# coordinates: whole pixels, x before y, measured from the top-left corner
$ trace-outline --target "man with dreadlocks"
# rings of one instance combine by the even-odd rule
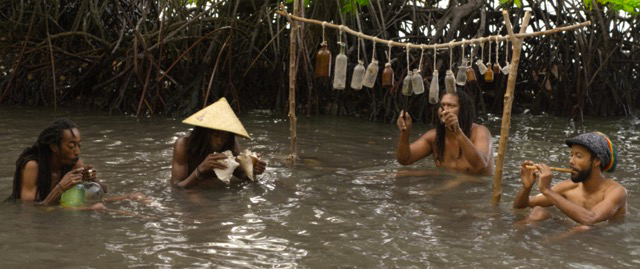
[[[224,97],[220,100],[197,112],[182,122],[195,126],[189,135],[178,138],[174,145],[172,165],[171,183],[177,187],[188,188],[201,184],[219,186],[221,181],[214,172],[214,169],[227,169],[227,165],[221,161],[228,158],[223,152],[230,151],[234,157],[240,155],[240,149],[235,136],[240,135],[249,139],[248,134]],[[266,168],[266,162],[258,159],[253,168],[256,175],[262,174]],[[237,166],[233,172],[234,176],[241,179],[250,179],[242,166]]]
[[[428,131],[410,145],[409,140],[413,121],[407,112],[402,110],[396,124],[401,132],[396,152],[396,160],[403,165],[409,165],[432,154],[435,162],[436,166],[472,174],[492,174],[494,169],[491,134],[485,126],[473,123],[474,107],[469,96],[462,90],[455,93],[445,93],[441,98],[438,110],[438,116],[439,120],[436,124],[436,128]]]
[[[523,186],[514,200],[513,207],[518,208],[534,207],[526,221],[533,222],[550,218],[550,214],[544,207],[554,206],[574,221],[586,225],[592,224],[626,215],[626,189],[620,184],[604,176],[602,172],[612,172],[616,169],[617,157],[617,149],[608,136],[600,132],[591,132],[582,134],[564,141],[571,149],[570,165],[572,170],[570,179],[562,181],[550,188],[550,183],[553,177],[550,168],[545,164],[535,164],[531,161],[523,161],[521,169],[521,179]],[[538,185],[540,194],[533,196],[528,196],[537,178],[539,179]],[[527,166],[535,166],[537,169],[528,169]]]
[[[24,202],[34,202],[45,205],[56,204],[60,197],[63,192],[73,187],[82,181],[96,181],[96,174],[91,165],[85,165],[80,158],[81,136],[75,124],[70,119],[62,118],[54,121],[40,133],[35,143],[23,151],[16,161],[16,168],[14,176],[12,193],[8,200],[20,200]]]

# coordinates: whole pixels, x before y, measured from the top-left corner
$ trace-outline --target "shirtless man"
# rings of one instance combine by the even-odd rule
[[[214,169],[227,169],[226,165],[219,161],[228,158],[223,152],[229,150],[233,156],[238,156],[240,152],[236,137],[238,135],[249,138],[248,134],[224,97],[219,101],[197,112],[182,122],[196,126],[187,136],[180,137],[175,141],[173,154],[171,180],[172,185],[183,188],[189,188],[202,184],[207,185],[220,186],[222,182],[214,172]],[[262,174],[266,168],[266,162],[258,159],[253,168],[255,175]],[[248,180],[249,177],[241,165],[232,172],[237,179]]]
[[[604,176],[602,172],[613,172],[616,166],[617,154],[615,146],[607,136],[599,132],[592,132],[582,134],[574,138],[566,140],[566,144],[571,148],[571,156],[570,163],[572,170],[570,180],[564,180],[550,188],[550,183],[553,177],[550,168],[545,164],[535,164],[536,170],[527,169],[526,165],[534,165],[533,161],[524,161],[521,168],[521,178],[523,186],[514,200],[513,207],[517,208],[534,207],[527,220],[535,222],[549,218],[550,214],[543,207],[555,206],[568,217],[581,224],[589,225],[626,215],[626,189],[620,184]],[[533,196],[528,196],[536,180],[536,176],[539,180],[538,185],[540,194]]]
[[[19,200],[23,202],[49,205],[58,203],[63,192],[83,181],[96,181],[96,174],[91,165],[85,165],[79,156],[82,139],[78,130],[73,122],[66,118],[62,118],[54,121],[40,133],[34,145],[24,150],[16,162],[16,168],[14,176],[12,193],[8,200]],[[98,205],[96,209],[100,209],[104,205]]]
[[[400,131],[400,136],[396,153],[396,160],[403,165],[409,165],[432,154],[435,162],[436,166],[473,174],[491,175],[494,170],[491,134],[485,126],[473,123],[473,105],[468,95],[461,90],[456,93],[445,93],[441,99],[438,114],[440,120],[435,128],[428,131],[410,145],[409,140],[412,124],[412,120],[407,112],[401,111],[397,124]]]

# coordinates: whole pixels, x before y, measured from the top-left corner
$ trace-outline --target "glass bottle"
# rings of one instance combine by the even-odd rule
[[[493,64],[493,71],[494,75],[498,75],[501,71],[501,68],[498,62],[497,62]]]
[[[494,76],[492,68],[488,68],[485,73],[484,76],[485,83],[486,82],[492,82],[494,80]],[[490,62],[489,65],[491,65]]]
[[[487,70],[487,68],[484,64],[481,59],[478,59],[476,62],[476,64],[478,68],[480,74],[483,75],[484,75]]]
[[[446,92],[449,93],[455,93],[456,91],[456,80],[452,70],[451,71],[450,69],[446,71],[445,82]]]
[[[326,41],[321,43],[321,47],[316,54],[315,76],[319,78],[328,78],[331,70],[331,52],[327,49],[327,45]]]
[[[382,86],[385,88],[389,89],[393,88],[394,84],[394,73],[390,63],[386,63],[383,71],[382,78]]]
[[[464,86],[466,84],[467,80],[467,74],[466,76],[467,70],[467,60],[465,59],[463,59],[462,63],[459,67],[456,77],[456,84],[460,86]]]
[[[82,184],[78,184],[67,190],[61,195],[60,202],[62,206],[70,207],[74,207],[83,205],[84,204],[85,192],[84,185]]]
[[[439,77],[438,70],[434,70],[431,81],[430,85],[429,98],[429,103],[432,104],[437,104],[439,99],[439,82],[438,84]]]
[[[358,63],[354,69],[352,75],[350,87],[355,90],[360,90],[362,89],[365,70],[362,60],[359,60]]]
[[[470,64],[467,68],[466,72],[467,78],[467,82],[471,83],[475,83],[476,81],[476,75],[475,71],[471,65]]]
[[[413,72],[410,70],[408,70],[406,75],[403,81],[402,90],[402,94],[406,96],[408,96],[412,95],[412,84]]]
[[[345,54],[345,48],[344,44],[340,44],[340,52],[335,61],[334,79],[333,84],[333,88],[339,90],[344,90],[346,85],[347,60],[347,56]]]
[[[419,95],[420,94],[424,93],[424,83],[423,78],[420,73],[420,70],[416,69],[414,69],[413,73],[412,82],[413,94]]]
[[[379,71],[378,62],[376,59],[372,59],[372,61],[368,66],[364,77],[363,86],[370,88],[374,87],[378,72]]]

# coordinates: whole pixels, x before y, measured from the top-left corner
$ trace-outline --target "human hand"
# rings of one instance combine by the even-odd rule
[[[521,179],[523,186],[523,188],[527,189],[531,189],[536,180],[534,173],[535,173],[539,170],[534,170],[526,168],[526,166],[530,165],[534,165],[534,162],[529,160],[525,160],[521,165],[520,173]]]
[[[84,169],[82,173],[83,178],[81,179],[84,181],[89,181],[96,182],[97,172],[91,164],[88,164],[83,167]]]
[[[397,120],[397,125],[400,131],[403,132],[409,132],[411,129],[412,123],[412,119],[408,112],[406,112],[403,110],[402,110]]]
[[[458,133],[460,129],[457,115],[447,110],[443,109],[440,115],[440,117],[445,126],[445,128],[454,134]]]
[[[538,171],[535,173],[538,174],[539,180],[538,184],[540,192],[541,193],[545,193],[543,192],[549,189],[550,189],[550,184],[553,176],[549,166],[545,164],[537,164],[534,166],[538,167]]]
[[[257,158],[255,163],[254,164],[254,173],[257,175],[263,174],[266,169],[267,163],[264,161],[258,158]]]
[[[62,190],[63,192],[71,188],[81,182],[83,178],[83,172],[85,168],[81,167],[70,171],[64,175],[62,179],[57,183]]]
[[[208,155],[203,162],[199,165],[197,169],[202,173],[206,173],[211,172],[215,169],[226,169],[227,167],[226,165],[219,161],[227,158],[226,154],[220,153],[214,153]]]

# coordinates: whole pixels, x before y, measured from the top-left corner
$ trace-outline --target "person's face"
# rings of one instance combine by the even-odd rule
[[[63,131],[63,135],[60,142],[60,145],[51,145],[51,148],[54,154],[54,157],[58,158],[63,165],[74,165],[79,159],[81,143],[81,137],[79,132],[77,128],[70,129],[72,130],[67,129]]]
[[[228,132],[215,130],[212,130],[211,135],[211,145],[212,147],[215,151],[219,151],[231,138],[232,134]]]
[[[460,112],[459,104],[459,100],[457,96],[451,94],[445,93],[442,98],[440,104],[441,102],[441,105],[438,109],[438,114],[442,121],[443,113],[445,110],[450,113],[454,113],[457,116],[459,116],[459,110]]]
[[[570,164],[572,169],[571,176],[571,180],[576,183],[583,182],[588,179],[593,169],[594,165],[599,165],[598,161],[587,148],[581,145],[574,144],[571,148],[571,155]]]

